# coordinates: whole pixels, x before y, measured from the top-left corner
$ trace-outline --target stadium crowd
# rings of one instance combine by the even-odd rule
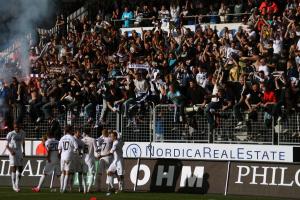
[[[30,66],[33,76],[26,81],[16,76],[12,80],[2,79],[0,87],[0,96],[2,105],[2,116],[6,122],[5,126],[12,127],[12,121],[22,122],[26,111],[25,105],[29,105],[31,120],[37,124],[41,121],[53,117],[53,107],[64,113],[69,109],[77,116],[83,110],[85,122],[96,126],[107,123],[106,116],[108,111],[117,112],[128,118],[130,122],[136,123],[133,110],[137,108],[144,109],[153,104],[175,104],[174,122],[186,123],[186,108],[202,110],[213,130],[218,124],[216,109],[220,112],[232,109],[238,122],[237,129],[244,126],[243,112],[248,111],[254,119],[258,109],[263,109],[265,125],[270,126],[272,116],[277,121],[284,120],[285,115],[295,111],[299,100],[300,44],[300,1],[296,0],[279,1],[267,0],[225,0],[212,3],[208,6],[200,1],[173,2],[169,5],[149,4],[145,2],[135,6],[116,2],[114,11],[110,13],[113,19],[122,19],[122,27],[139,26],[153,26],[153,30],[142,30],[141,34],[135,31],[122,33],[112,21],[99,15],[93,22],[86,17],[82,20],[74,20],[68,30],[62,17],[57,18],[58,33],[43,35],[35,46],[31,47],[29,56]],[[213,23],[241,21],[244,25],[233,30],[226,27],[218,32],[214,27]],[[5,68],[10,69],[17,63],[17,57],[5,64]],[[98,104],[102,105],[100,118],[95,121],[96,108]],[[195,31],[185,27],[184,24],[196,25]],[[197,21],[185,17],[191,15],[197,16]],[[286,112],[282,114],[282,105]],[[199,26],[204,23],[209,23],[204,26]],[[144,21],[143,18],[152,18]],[[225,14],[237,14],[231,16]]]

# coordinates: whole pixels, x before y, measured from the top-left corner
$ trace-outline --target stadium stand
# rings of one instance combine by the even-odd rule
[[[29,57],[31,72],[31,77],[18,77],[19,61],[18,48],[11,48],[8,52],[2,53],[1,63],[3,72],[12,70],[14,78],[1,80],[0,89],[1,115],[1,128],[0,137],[4,138],[14,121],[23,123],[27,138],[34,139],[39,138],[47,132],[53,119],[57,120],[62,129],[67,124],[83,127],[90,127],[95,138],[101,128],[115,129],[121,133],[125,141],[198,142],[271,144],[300,144],[299,101],[300,42],[300,2],[296,0],[282,1],[232,0],[210,2],[204,1],[172,1],[163,5],[156,1],[143,1],[137,5],[115,0],[113,12],[101,13],[93,20],[85,10],[66,21],[58,16],[56,26],[50,31],[40,30],[40,41],[29,49]]]

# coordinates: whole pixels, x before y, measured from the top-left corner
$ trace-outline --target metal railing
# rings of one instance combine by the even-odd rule
[[[198,15],[184,16],[181,18],[183,21],[183,25],[189,25],[187,24],[193,25],[203,23],[213,23],[216,17],[221,19],[218,21],[221,23],[233,23],[240,22],[242,21],[240,17],[245,16],[249,16],[253,13],[227,13],[229,14],[219,15]],[[111,21],[115,27],[119,27],[121,22],[128,20],[134,23],[129,25],[138,26],[143,22],[151,22],[153,19],[153,17],[146,18],[140,17],[135,17],[137,18],[125,19],[115,19],[111,18]],[[166,19],[168,23],[172,21],[170,17],[167,17],[162,19]],[[157,18],[160,20],[163,18]],[[213,19],[212,21],[209,19]],[[181,17],[177,18],[180,19],[180,18]]]
[[[146,105],[146,107],[138,106],[131,111],[129,117],[125,116],[121,113],[108,111],[106,119],[106,123],[101,125],[102,128],[113,129],[119,131],[122,135],[124,141],[147,142],[175,142],[198,143],[226,143],[265,144],[270,144],[291,145],[300,144],[300,113],[295,112],[277,120],[271,119],[270,125],[266,126],[264,122],[264,111],[257,111],[256,116],[250,116],[250,113],[244,111],[244,125],[238,128],[236,127],[237,123],[232,110],[222,111],[216,111],[214,114],[217,126],[211,131],[206,117],[202,109],[186,112],[183,120],[174,120],[175,110],[175,106],[171,104],[167,105]],[[82,108],[77,111],[68,111],[60,113],[54,108],[54,116],[60,123],[62,131],[66,124],[70,124],[76,127],[90,127],[92,137],[98,137],[100,133],[100,126],[95,126],[99,120],[102,109],[102,105],[97,105],[94,115],[89,123],[84,116]],[[39,139],[42,135],[46,134],[49,126],[47,121],[40,122],[38,125],[35,123],[26,115],[23,122],[27,139]],[[0,138],[5,138],[9,130],[0,130]]]
[[[87,11],[83,5],[82,7],[77,10],[71,14],[67,17],[67,31],[68,31],[73,28],[72,25],[72,21],[76,19],[82,20],[81,19],[88,14]],[[37,30],[40,35],[50,34],[54,34],[57,33],[59,27],[55,26],[54,27],[50,29],[46,29],[38,28]]]

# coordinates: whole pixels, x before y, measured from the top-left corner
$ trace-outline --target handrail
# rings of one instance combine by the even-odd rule
[[[252,13],[228,13],[230,14],[218,15],[197,15],[181,16],[184,18],[196,18],[201,16],[202,17],[210,17],[227,16],[233,16],[248,15],[252,15]],[[112,23],[114,20],[115,22],[129,20],[134,21],[138,19],[141,20],[152,20],[153,18],[154,17],[150,17],[146,18],[139,18],[123,19],[115,19],[111,18]],[[171,19],[171,17],[165,17],[163,18],[159,17],[156,19]]]

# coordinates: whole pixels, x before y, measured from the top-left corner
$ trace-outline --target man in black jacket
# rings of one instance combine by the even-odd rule
[[[48,130],[49,134],[54,136],[56,140],[60,140],[61,136],[62,138],[62,133],[60,124],[58,120],[56,119],[51,115],[50,116],[48,120]]]

